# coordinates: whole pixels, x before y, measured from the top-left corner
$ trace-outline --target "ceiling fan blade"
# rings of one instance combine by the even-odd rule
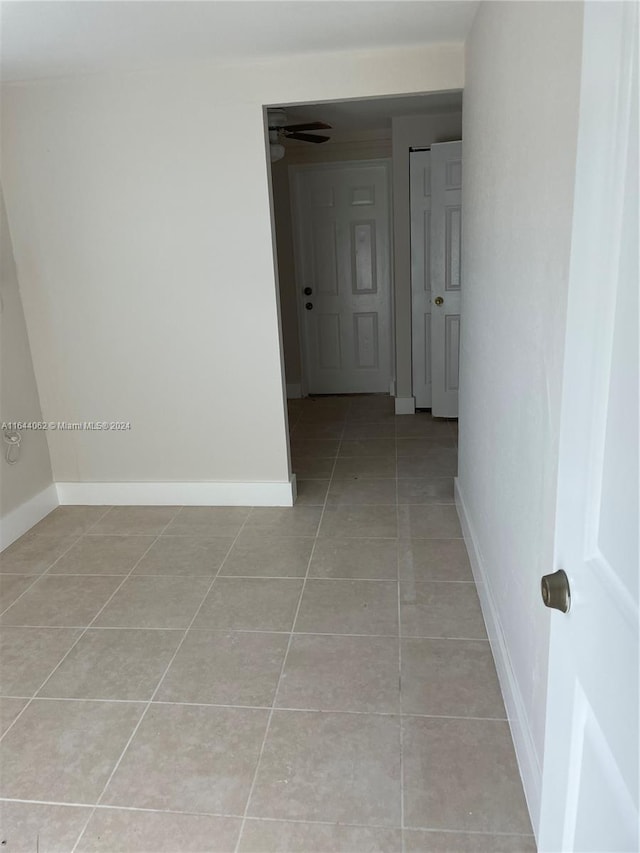
[[[329,141],[330,137],[317,135],[313,135],[304,133],[294,133],[286,132],[285,135],[287,139],[294,139],[296,140],[314,143],[323,143]]]
[[[322,122],[313,122],[309,123],[289,125],[285,125],[283,129],[292,132],[312,130],[325,130],[332,129],[332,126]]]

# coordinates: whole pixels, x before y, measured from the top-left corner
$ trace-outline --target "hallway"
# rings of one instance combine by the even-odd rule
[[[400,853],[533,853],[535,847],[491,653],[453,500],[457,425],[422,414],[396,417],[389,396],[290,400],[292,466],[297,475],[299,498],[295,508],[127,507],[60,507],[3,554],[0,579],[0,798],[0,831],[6,852],[40,850],[128,853],[239,851],[243,853]]]

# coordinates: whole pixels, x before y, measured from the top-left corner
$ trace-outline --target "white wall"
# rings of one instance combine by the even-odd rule
[[[308,65],[298,57],[226,67],[194,65],[184,69],[66,79],[8,86],[3,93],[3,179],[44,417],[57,420],[125,420],[133,423],[130,433],[55,433],[49,442],[55,480],[67,482],[226,481],[287,483],[289,473],[269,205],[268,168],[264,143],[262,105],[460,89],[463,84],[463,46],[441,45],[421,48],[333,54]]]
[[[2,308],[0,315],[0,422],[21,421],[42,421],[42,415],[34,373],[17,278],[3,195],[0,188],[0,293]],[[22,438],[17,464],[9,465],[5,458],[6,445],[0,444],[0,518],[2,522],[0,540],[0,547],[6,546],[38,519],[38,510],[23,510],[24,506],[52,486],[52,473],[45,431],[20,430]],[[54,507],[46,505],[40,516]]]
[[[467,44],[463,123],[464,157],[463,208],[463,323],[461,349],[459,497],[507,703],[534,827],[537,823],[545,714],[549,613],[542,605],[539,588],[541,575],[552,570],[555,496],[558,455],[558,431],[576,147],[581,47],[582,3],[490,2],[481,4]]]
[[[462,114],[458,112],[438,115],[395,117],[392,121],[394,274],[396,361],[396,396],[402,398],[412,398],[412,343],[410,225],[410,189],[409,170],[410,148],[415,147],[428,147],[433,143],[460,140],[462,132]]]

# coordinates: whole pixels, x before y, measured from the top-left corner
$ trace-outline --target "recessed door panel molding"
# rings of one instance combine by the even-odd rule
[[[457,392],[459,387],[459,357],[460,335],[460,315],[447,315],[445,318],[445,391]]]
[[[391,322],[390,221],[389,160],[290,166],[297,285],[305,391],[312,394],[389,392],[392,371]]]
[[[461,189],[462,183],[462,162],[460,158],[452,158],[448,159],[445,165],[445,187],[447,190],[454,189]]]
[[[333,221],[321,220],[316,216],[312,234],[313,256],[313,265],[315,274],[313,278],[316,293],[338,294],[338,259],[336,225]]]
[[[376,369],[378,365],[378,315],[374,312],[354,314],[353,320],[354,324],[354,356],[356,369],[371,368]]]
[[[445,213],[445,242],[446,250],[445,287],[446,291],[459,290],[461,286],[461,206],[448,206]]]
[[[376,224],[375,220],[364,221],[351,223],[351,245],[353,270],[352,271],[352,286],[354,294],[375,293],[377,289],[376,274]]]
[[[351,191],[351,206],[369,206],[375,204],[375,186],[369,186],[365,187],[354,187]]]
[[[462,151],[461,142],[433,144],[430,150],[410,152],[412,325],[413,391],[417,408],[430,408],[435,417],[457,417],[458,408],[461,269],[461,205]]]
[[[340,369],[342,365],[341,350],[341,328],[340,316],[337,314],[318,314],[317,327],[318,325],[318,363],[322,369]]]

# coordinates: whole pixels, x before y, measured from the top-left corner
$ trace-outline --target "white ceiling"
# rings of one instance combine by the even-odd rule
[[[0,71],[3,80],[11,81],[119,70],[133,70],[197,60],[237,60],[321,51],[390,47],[466,39],[477,5],[476,0],[424,0],[420,2],[377,0],[214,0],[208,2],[140,0],[121,2],[114,0],[55,0],[51,1],[3,0],[1,7],[2,22]]]
[[[333,130],[345,133],[391,128],[391,119],[396,116],[433,115],[462,111],[462,91],[424,95],[393,97],[308,105],[285,108],[287,122],[291,124],[306,121],[322,121],[332,125]]]

